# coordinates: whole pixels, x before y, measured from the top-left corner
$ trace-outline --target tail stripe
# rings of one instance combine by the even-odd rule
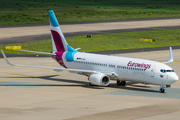
[[[53,27],[58,27],[59,25],[53,11],[49,11],[51,10],[47,11],[49,12],[49,17],[51,25],[55,26]]]

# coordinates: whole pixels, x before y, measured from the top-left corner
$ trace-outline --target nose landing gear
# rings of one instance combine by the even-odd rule
[[[165,89],[163,88],[166,88],[166,85],[161,85],[160,88],[159,92],[161,93],[165,93]]]
[[[164,88],[160,88],[159,92],[160,90],[160,93],[164,93],[165,91],[165,89]]]

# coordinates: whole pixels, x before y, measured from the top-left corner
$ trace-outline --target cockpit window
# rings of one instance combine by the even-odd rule
[[[174,72],[174,70],[169,70],[162,69],[159,71],[163,73],[170,72]]]

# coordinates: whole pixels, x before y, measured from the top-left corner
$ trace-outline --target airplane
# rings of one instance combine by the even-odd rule
[[[1,51],[5,60],[7,64],[14,66],[31,67],[51,69],[55,71],[60,71],[64,70],[75,73],[87,76],[89,81],[89,85],[92,86],[96,85],[101,86],[108,86],[111,80],[117,81],[117,86],[125,86],[127,81],[135,82],[140,83],[147,84],[160,85],[160,90],[159,88],[160,93],[164,93],[166,87],[168,87],[179,79],[177,75],[172,68],[166,64],[174,62],[173,52],[170,46],[170,57],[169,61],[162,63],[154,61],[149,60],[132,58],[113,56],[88,53],[77,51],[81,48],[73,49],[67,42],[63,34],[54,12],[51,10],[48,11],[49,16],[51,33],[53,51],[50,53],[33,51],[25,50],[18,50],[20,51],[31,52],[41,54],[49,55],[62,66],[65,68],[59,68],[39,66],[23,65],[15,64],[11,64],[2,50]]]

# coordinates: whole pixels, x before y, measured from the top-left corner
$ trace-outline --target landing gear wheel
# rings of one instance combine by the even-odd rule
[[[164,93],[165,91],[165,89],[161,88],[160,89],[160,93]]]
[[[89,86],[93,86],[90,82],[89,85]]]
[[[121,86],[125,86],[126,85],[126,81],[121,81]]]
[[[118,79],[117,84],[117,86],[125,86],[126,85],[126,81],[119,81]]]
[[[122,82],[118,80],[116,84],[118,85],[116,86],[121,86],[120,82],[121,83]]]

